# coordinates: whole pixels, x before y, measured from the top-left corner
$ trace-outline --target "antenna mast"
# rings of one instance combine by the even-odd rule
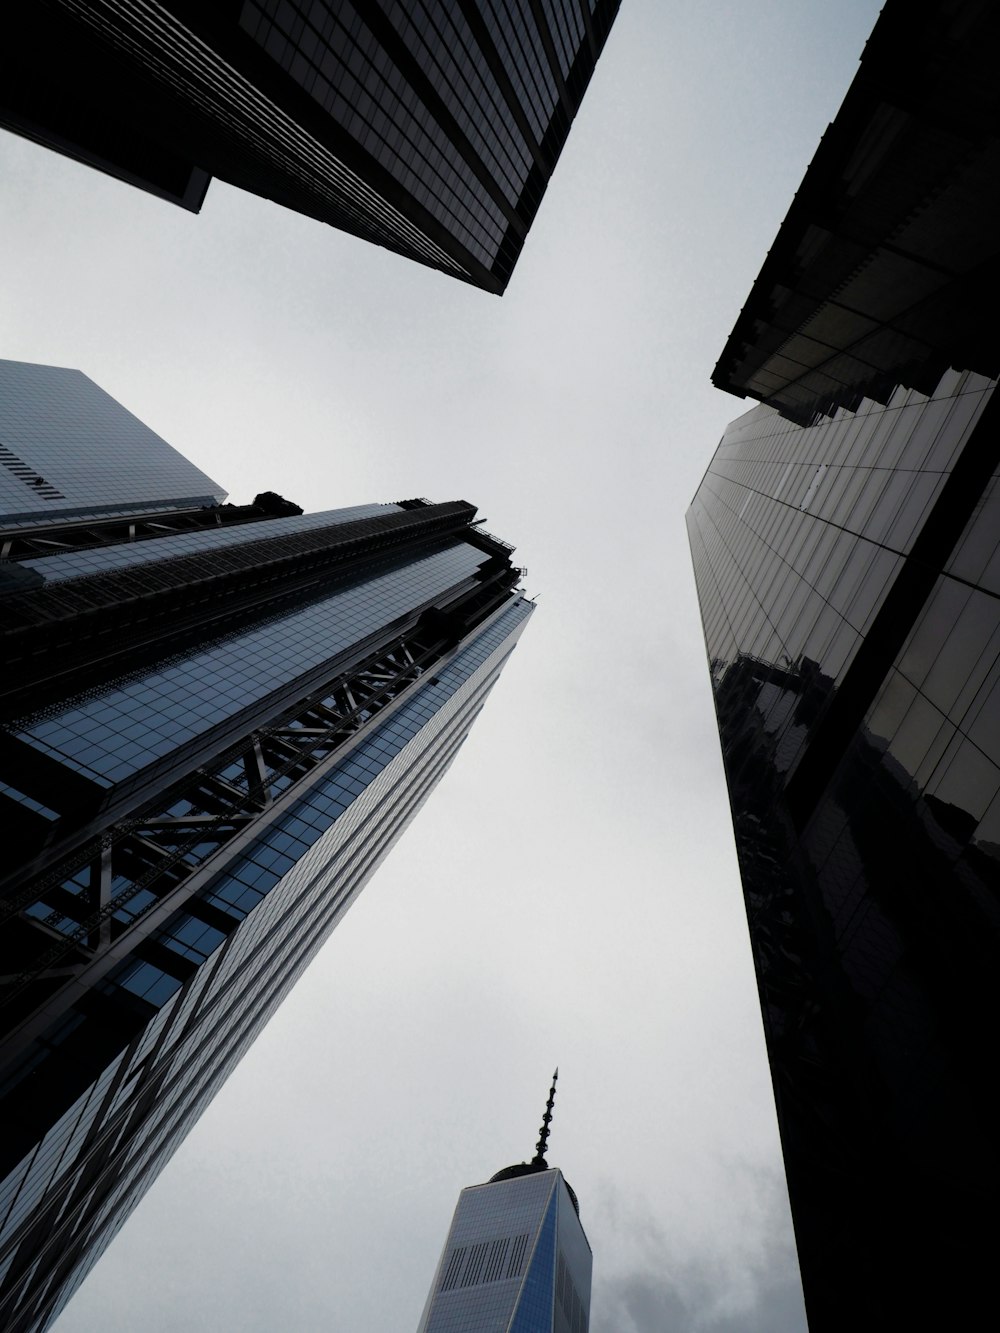
[[[531,1165],[543,1170],[546,1166],[545,1156],[550,1129],[558,1076],[558,1066],[552,1077],[552,1083],[542,1120],[539,1139],[536,1145],[536,1154],[532,1161]]]

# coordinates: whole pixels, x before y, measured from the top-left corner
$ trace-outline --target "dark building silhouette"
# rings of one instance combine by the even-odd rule
[[[498,294],[505,288],[616,15],[621,0],[260,0],[210,4],[194,0],[138,5],[117,0],[34,0],[6,18],[0,124],[196,212],[214,176]]]
[[[689,511],[688,522],[757,973],[809,1321],[811,1331],[920,1326],[922,1317],[963,1327],[984,1294],[995,1230],[994,1203],[1000,1183],[993,1070],[987,1057],[998,1016],[1000,901],[1000,511],[996,487],[1000,417],[992,380],[950,372],[931,398],[900,388],[885,407],[870,400],[803,428],[760,406],[729,427]],[[963,483],[980,468],[986,473],[979,496]]]
[[[976,1327],[990,1305],[1000,1173],[995,1082],[990,1057],[1000,1006],[1000,401],[996,397],[995,287],[998,96],[996,9],[960,0],[950,4],[887,5],[842,109],[819,149],[715,373],[718,385],[764,400],[728,427],[689,510],[688,525],[712,679],[811,1333],[892,1328]]]
[[[6,516],[0,518],[0,626],[5,668],[0,679],[0,800],[5,854],[0,873],[0,1328],[16,1333],[47,1328],[452,761],[531,613],[508,545],[476,526],[474,505],[417,500],[308,514],[269,491],[247,506],[222,505],[223,491],[78,372],[0,362],[0,434],[13,461],[2,458]],[[111,462],[131,440],[134,469],[123,475]]]
[[[530,1161],[505,1168],[483,1183],[462,1190],[416,1333],[476,1333],[488,1329],[514,1333],[588,1333],[593,1255],[579,1219],[578,1199],[559,1169],[549,1167],[545,1159],[558,1070],[555,1071],[535,1156]]]

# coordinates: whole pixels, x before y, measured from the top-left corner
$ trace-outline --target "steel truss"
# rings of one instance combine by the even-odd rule
[[[201,503],[177,510],[149,511],[133,515],[93,516],[60,522],[7,528],[0,531],[0,561],[15,560],[143,540],[224,525],[228,526],[277,517],[253,506],[220,505],[207,496]]]
[[[185,902],[222,866],[222,854],[258,835],[262,822],[285,812],[319,766],[341,761],[365,731],[401,703],[418,679],[456,652],[453,636],[417,626],[340,676],[266,726],[257,729],[132,815],[112,825],[15,897],[0,900],[0,928],[17,916],[51,937],[51,942],[24,971],[0,977],[0,1007],[8,1005],[36,983],[70,979],[106,954],[110,964],[131,949],[133,941],[123,941],[141,918],[163,918]],[[14,1021],[25,1015],[21,1005]]]

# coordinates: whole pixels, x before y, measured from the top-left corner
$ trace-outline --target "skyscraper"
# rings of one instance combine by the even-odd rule
[[[998,95],[992,72],[998,50],[996,9],[971,3],[910,6],[888,3],[864,55],[861,72],[819,149],[716,370],[716,384],[764,401],[729,425],[694,499],[688,520],[810,1330],[975,1326],[992,1295],[992,1252],[1000,1174],[991,1050],[1000,1009],[1000,414],[995,316]]]
[[[554,1333],[587,1333],[589,1322],[592,1254],[580,1222],[577,1199],[559,1169],[547,1166],[545,1156],[558,1073],[556,1069],[533,1160],[501,1170],[486,1183],[462,1190],[417,1333]]]
[[[452,761],[531,613],[508,545],[477,526],[473,505],[415,500],[308,515],[269,492],[247,507],[220,504],[225,493],[77,372],[0,362],[0,408],[12,521],[4,522],[0,614],[6,668],[0,686],[0,810],[4,816],[5,854],[0,893],[0,1325],[13,1333],[44,1328],[55,1316]],[[98,479],[113,467],[100,451],[132,445],[132,474],[104,491]]]
[[[6,49],[0,105],[0,124],[196,212],[214,176],[494,292],[504,291],[617,12],[621,0],[382,0],[361,5],[345,0],[247,0],[226,6],[176,0],[138,6],[121,0],[36,0],[5,20]]]

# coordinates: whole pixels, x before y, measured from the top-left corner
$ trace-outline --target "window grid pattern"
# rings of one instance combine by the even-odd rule
[[[934,815],[937,848],[956,874],[978,860],[977,852],[1000,857],[1000,534],[997,481],[994,476],[944,572],[938,580],[864,722],[865,733],[880,752],[879,767],[870,780],[873,785],[894,779],[918,791]],[[872,1000],[881,992],[887,957],[903,955],[901,942],[880,922],[878,942],[863,942],[864,933],[875,928],[875,914],[867,897],[867,879],[844,809],[834,815],[829,809],[809,835],[808,845],[816,871],[828,886],[834,929],[856,989]],[[982,901],[996,928],[1000,930],[1000,904],[987,897]]]
[[[9,524],[31,520],[49,522],[60,516],[135,507],[150,509],[164,503],[220,503],[227,493],[81,372],[72,369],[0,360],[0,443],[27,473],[0,466],[0,522]]]
[[[819,663],[834,682],[842,679],[992,392],[992,381],[966,374],[946,376],[932,399],[900,388],[886,407],[866,400],[854,414],[842,409],[811,427],[795,426],[767,407],[756,408],[729,426],[687,516],[706,640],[716,679],[739,657],[786,665],[807,660]],[[785,691],[772,691],[762,725],[785,738],[779,760],[790,775],[809,733],[798,710],[789,707]]]
[[[512,205],[516,206],[532,163],[532,156],[459,8],[445,6],[442,0],[417,0],[405,7],[397,0],[382,0],[383,10],[424,69],[479,156]]]
[[[5,445],[0,444],[0,463],[19,481],[24,485],[31,488],[32,497],[36,499],[40,498],[49,501],[66,499],[65,495],[50,483]]]
[[[547,18],[563,77],[567,78],[584,36],[582,19],[574,0],[542,0],[542,6]]]
[[[483,0],[482,13],[491,37],[503,62],[505,72],[516,90],[539,143],[543,140],[558,101],[558,92],[529,3],[522,0],[505,3],[500,0]]]
[[[240,24],[347,131],[488,268],[494,262],[508,226],[504,214],[398,69],[393,65],[349,0],[338,0],[336,8],[290,0],[245,0]]]
[[[106,787],[114,785],[236,715],[377,631],[406,616],[412,610],[472,576],[487,557],[462,541],[434,554],[405,564],[390,573],[369,579],[304,608],[271,618],[199,652],[183,654],[152,672],[147,671],[17,730],[17,736]]]

